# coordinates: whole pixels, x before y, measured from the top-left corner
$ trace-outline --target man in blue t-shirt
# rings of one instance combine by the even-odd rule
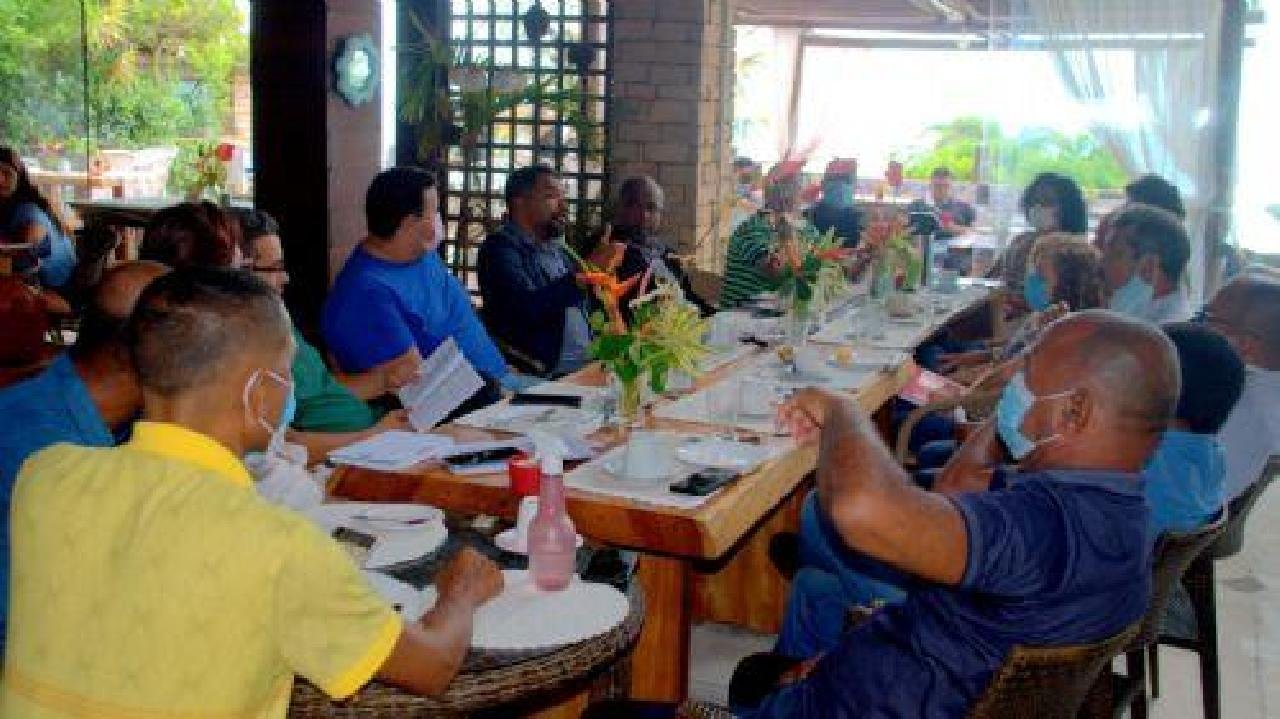
[[[1104,311],[1081,312],[1050,327],[1024,359],[1001,399],[996,420],[963,446],[956,458],[986,469],[986,481],[949,494],[923,491],[909,480],[853,398],[817,390],[804,390],[785,405],[780,416],[799,438],[819,437],[818,493],[821,510],[848,547],[913,576],[919,585],[903,602],[889,605],[847,634],[825,655],[792,668],[790,684],[775,683],[776,677],[735,678],[731,699],[740,717],[891,716],[961,716],[975,703],[1014,645],[1052,646],[1100,641],[1138,620],[1146,609],[1149,587],[1148,515],[1140,472],[1172,416],[1178,394],[1178,363],[1170,341],[1154,328]],[[1018,474],[993,471],[1010,457],[1022,466]],[[761,698],[760,685],[776,687]]]
[[[8,418],[4,431],[0,433],[0,643],[3,639],[3,621],[7,614],[9,555],[9,502],[18,470],[29,455],[57,443],[104,447],[114,445],[113,432],[126,427],[141,409],[141,392],[122,338],[125,323],[145,285],[168,270],[163,265],[144,261],[121,264],[106,271],[84,314],[75,346],[68,353],[59,356],[39,374],[0,389],[0,417]]]
[[[364,372],[392,360],[425,357],[451,336],[465,357],[482,376],[502,382],[509,373],[505,361],[483,327],[462,284],[446,268],[436,250],[444,234],[438,210],[438,196],[434,177],[423,169],[406,167],[385,170],[373,180],[367,192],[365,209],[369,235],[357,246],[337,277],[323,310],[322,332],[337,362],[345,372]]]

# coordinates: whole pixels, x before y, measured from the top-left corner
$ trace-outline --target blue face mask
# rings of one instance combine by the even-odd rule
[[[1038,446],[1057,438],[1052,437],[1035,440],[1028,438],[1022,431],[1022,425],[1032,406],[1040,399],[1062,396],[1069,393],[1064,392],[1038,399],[1026,385],[1024,372],[1018,371],[1006,385],[997,404],[996,413],[997,432],[1013,459],[1017,461],[1023,460]]]
[[[1023,292],[1024,298],[1030,308],[1038,312],[1043,311],[1049,307],[1052,301],[1046,279],[1038,272],[1032,272],[1026,276]]]
[[[1142,318],[1154,297],[1154,288],[1135,273],[1130,278],[1126,284],[1114,292],[1109,301],[1109,309],[1131,317]]]

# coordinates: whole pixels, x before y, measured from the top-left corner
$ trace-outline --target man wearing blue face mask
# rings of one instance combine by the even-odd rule
[[[831,161],[826,168],[822,182],[822,195],[820,201],[806,212],[808,218],[820,234],[832,230],[845,247],[856,247],[860,240],[864,217],[854,204],[857,168],[856,159],[837,159]]]
[[[924,581],[901,602],[888,605],[834,642],[815,663],[799,664],[799,679],[745,705],[735,696],[737,717],[897,716],[961,716],[969,710],[1014,645],[1045,646],[1093,642],[1112,635],[1138,619],[1146,609],[1149,586],[1148,515],[1140,473],[1172,416],[1179,385],[1175,352],[1169,340],[1152,327],[1102,311],[1086,311],[1051,325],[1020,363],[992,421],[962,448],[959,458],[972,467],[965,486],[953,482],[945,495],[916,489],[851,398],[815,390],[802,391],[782,408],[781,419],[801,438],[819,437],[818,497],[823,518],[847,548]],[[1020,464],[1017,473],[1001,468],[1011,458]]]
[[[1103,270],[1109,296],[1108,307],[1117,312],[1155,324],[1187,321],[1193,313],[1183,285],[1185,272],[1190,258],[1190,242],[1186,230],[1176,216],[1165,210],[1145,205],[1129,204],[1109,217],[1104,253]]]

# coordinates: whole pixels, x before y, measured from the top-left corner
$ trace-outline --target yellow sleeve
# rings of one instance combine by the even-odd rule
[[[275,589],[276,620],[274,625],[282,655],[295,673],[304,677],[335,699],[347,698],[366,684],[389,657],[402,631],[401,619],[392,608],[374,592],[350,559],[335,542],[304,520],[299,520],[300,525],[293,533],[288,553],[283,558]]]

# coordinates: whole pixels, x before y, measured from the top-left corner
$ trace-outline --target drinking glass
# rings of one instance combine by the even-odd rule
[[[705,393],[706,409],[709,420],[721,428],[718,432],[718,436],[731,440],[736,438],[736,427],[739,416],[741,404],[742,382],[731,378],[717,382],[706,388]]]

